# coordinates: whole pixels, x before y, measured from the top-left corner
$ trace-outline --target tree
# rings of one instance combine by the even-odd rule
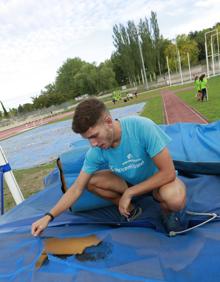
[[[197,43],[198,53],[198,60],[200,61],[205,59],[206,58],[205,51],[205,43],[204,45],[205,39],[205,31],[203,30],[204,31],[200,31],[190,32],[189,34],[189,38]]]
[[[25,103],[24,105],[23,103],[23,113],[27,113],[33,111],[33,104],[29,103]]]
[[[4,113],[4,117],[7,118],[9,117],[9,114],[3,104],[1,100],[0,103],[2,107]]]
[[[9,113],[11,116],[16,116],[18,114],[18,110],[15,108],[10,108]]]
[[[67,59],[65,63],[60,67],[57,73],[57,75],[55,83],[55,92],[59,94],[60,95],[64,96],[65,101],[66,100],[74,98],[78,94],[77,89],[75,78],[75,77],[80,71],[82,67],[82,66],[87,63],[83,62],[80,58],[76,58],[72,59]]]
[[[160,55],[161,53],[160,57],[161,71],[163,73],[167,72],[167,68],[166,53],[165,51],[168,46],[169,46],[170,42],[170,40],[166,39],[164,39],[161,35],[160,48]]]
[[[141,39],[142,49],[143,51],[144,63],[147,70],[147,74],[155,73],[156,71],[156,54],[151,34],[150,29],[149,23],[147,18],[146,18],[143,20],[141,19],[138,26],[139,28],[139,32]]]
[[[161,65],[161,52],[163,44],[162,43],[163,38],[160,35],[159,27],[157,22],[156,13],[152,12],[151,15],[151,28],[146,17],[143,21],[141,18],[137,27],[133,21],[128,21],[127,26],[121,24],[113,26],[113,43],[116,48],[116,52],[112,55],[113,68],[116,73],[116,78],[119,83],[124,80],[126,80],[122,78],[128,78],[130,82],[135,82],[140,79],[141,74],[142,64],[139,47],[139,41],[142,49],[144,64],[147,71],[147,76],[156,73],[154,72],[161,73],[162,66]]]
[[[24,112],[23,109],[22,105],[20,104],[19,103],[18,109],[18,113],[21,114]]]
[[[120,64],[124,74],[124,76],[129,78],[129,82],[134,75],[134,64],[132,59],[132,55],[131,51],[130,42],[126,29],[122,24],[118,24],[120,25],[115,25],[113,28],[113,43],[117,50],[118,60],[119,64]]]
[[[139,26],[136,26],[133,21],[128,21],[127,25],[126,27],[121,24],[119,25],[115,25],[113,29],[113,43],[116,48],[115,56],[113,56],[114,69],[120,74],[120,78],[118,80],[121,85],[122,77],[128,78],[130,83],[135,82],[140,75],[142,65],[139,48],[139,44],[138,42],[140,33],[141,39],[142,49],[147,49],[144,47],[148,47],[148,39],[144,28],[145,23],[141,20]],[[149,52],[143,52],[143,56],[147,67],[150,63],[147,57],[148,57]],[[127,80],[127,79],[123,79],[123,81]]]
[[[175,44],[170,41],[167,45],[164,52],[165,52],[166,57],[167,55],[169,59],[169,66],[172,72],[174,70],[178,71],[178,55],[177,53],[179,49],[179,51],[181,59],[181,62],[182,66],[188,66],[188,61],[187,52],[189,55],[191,64],[198,62],[198,53],[199,53],[196,41],[189,38],[189,36],[182,34],[184,35],[178,35],[176,39],[176,44]]]
[[[181,61],[183,66],[187,66],[188,64],[187,52],[190,56],[190,61],[193,65],[194,64],[198,62],[198,56],[199,52],[196,41],[192,39],[190,39],[190,37],[184,34],[180,35],[178,35],[176,39],[177,49],[178,47],[181,57]]]
[[[119,53],[118,52],[114,52],[111,56],[112,67],[114,74],[115,72],[115,77],[117,84],[122,86],[123,85],[127,84],[129,82],[125,72],[122,66],[121,61],[121,57]]]
[[[105,62],[100,64],[97,69],[97,91],[98,93],[102,92],[106,90],[110,90],[116,87],[117,85],[116,79],[115,78],[115,74],[113,70],[113,64],[110,60],[106,60]]]
[[[157,67],[156,71],[161,75],[161,56],[162,52],[161,48],[162,38],[160,37],[160,33],[159,26],[157,21],[157,17],[156,13],[152,11],[151,13],[151,17],[150,19],[152,31],[153,43],[155,51],[156,59],[157,63]]]
[[[173,44],[170,40],[166,47],[164,51],[166,57],[167,56],[169,59],[169,66],[171,71],[178,70],[177,59],[177,49],[175,44]]]
[[[76,96],[84,94],[94,95],[96,93],[97,77],[97,72],[96,67],[94,64],[84,63],[80,70],[77,73],[74,77],[75,88]]]
[[[188,36],[189,36],[189,38],[195,41],[196,41],[198,49],[198,59],[199,61],[204,60],[206,59],[205,48],[205,33],[210,31],[213,30],[218,30],[219,33],[220,31],[220,23],[216,23],[212,28],[205,29],[198,31],[190,32]],[[211,40],[207,40],[208,47],[209,53],[211,52],[210,49],[211,48],[210,44]],[[208,37],[209,39],[211,38],[209,37]],[[217,45],[216,48],[217,50]],[[209,35],[210,37],[210,34]]]

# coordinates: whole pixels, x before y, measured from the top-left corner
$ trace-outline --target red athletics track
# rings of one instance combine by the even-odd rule
[[[71,118],[73,115],[73,110],[72,112],[68,112],[54,116],[44,118],[26,123],[15,127],[0,131],[0,140],[2,140],[13,136],[17,134],[40,126],[48,123],[51,122],[62,119],[62,118],[70,116],[69,117]]]
[[[189,106],[186,104],[177,96],[172,91],[168,90],[162,90],[161,93],[161,97],[162,95],[164,109],[165,121],[166,124],[170,124],[180,122],[190,122],[194,123],[207,124],[208,122],[203,116],[194,109]]]

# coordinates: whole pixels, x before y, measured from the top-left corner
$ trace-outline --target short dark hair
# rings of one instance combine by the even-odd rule
[[[202,74],[199,79],[201,80],[199,81],[203,81],[203,80],[205,76],[205,74]]]
[[[79,103],[76,108],[73,117],[72,126],[72,130],[76,133],[84,134],[89,128],[94,126],[99,120],[103,113],[108,111],[104,103],[96,98],[88,98]]]

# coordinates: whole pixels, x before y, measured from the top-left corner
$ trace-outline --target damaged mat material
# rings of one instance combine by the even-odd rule
[[[27,282],[40,282],[101,281],[109,282],[134,281],[156,282],[167,281],[186,282],[209,281],[220,282],[220,217],[220,173],[213,164],[220,165],[220,148],[218,144],[218,130],[219,122],[198,129],[196,125],[170,125],[167,130],[176,134],[171,147],[171,153],[177,161],[192,164],[192,170],[189,165],[185,168],[179,169],[179,177],[185,184],[187,188],[187,199],[186,210],[201,213],[200,215],[182,213],[189,227],[195,226],[210,218],[202,213],[218,214],[213,220],[180,236],[170,237],[165,233],[161,220],[161,212],[159,204],[149,195],[135,199],[143,210],[141,217],[130,223],[120,216],[117,208],[109,204],[101,203],[98,198],[94,198],[96,208],[87,211],[81,207],[89,205],[86,194],[82,197],[83,201],[78,203],[77,211],[67,211],[55,219],[43,233],[40,237],[36,238],[30,235],[31,223],[43,215],[56,203],[63,193],[61,189],[62,184],[60,176],[60,170],[56,168],[45,180],[45,189],[29,198],[0,218],[0,281]],[[52,250],[48,251],[46,261],[37,269],[35,265],[45,248],[44,242],[48,239],[64,241],[75,240],[79,238],[90,238],[94,236],[100,240],[82,250],[82,254],[57,254]],[[79,148],[76,143],[70,153],[60,156],[63,171],[67,187],[78,175],[86,150],[86,144],[78,142]],[[201,153],[206,148],[206,159]],[[193,149],[197,152],[190,154]],[[201,162],[201,166],[195,165]],[[211,134],[206,135],[209,130]],[[212,151],[209,156],[208,151]]]

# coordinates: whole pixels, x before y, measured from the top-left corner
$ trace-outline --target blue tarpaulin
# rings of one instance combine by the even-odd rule
[[[4,212],[4,197],[3,182],[3,170],[0,166],[0,204],[1,216]]]
[[[54,220],[38,239],[30,235],[31,223],[50,209],[62,195],[59,169],[55,169],[45,180],[45,189],[31,197],[10,211],[0,218],[0,281],[60,281],[64,282],[75,281],[173,281],[181,282],[192,281],[216,282],[220,280],[220,222],[218,217],[213,221],[180,236],[168,237],[161,225],[159,204],[153,200],[151,196],[145,196],[137,199],[143,210],[142,216],[132,223],[127,222],[120,216],[116,207],[107,205],[90,211],[65,212]],[[219,122],[208,125],[180,124],[164,126],[164,130],[170,135],[173,140],[169,147],[175,162],[188,163],[187,167],[181,166],[179,170],[179,176],[187,187],[187,204],[186,209],[190,211],[220,214],[220,173],[213,165],[213,170],[209,163],[214,163],[218,166],[220,162],[219,129]],[[44,238],[55,237],[61,238],[85,236],[95,234],[103,241],[95,247],[87,248],[82,255],[60,256],[49,255],[48,261],[38,270],[34,266],[42,251]],[[87,148],[87,143],[74,143],[70,153],[65,153],[60,156],[65,175],[69,180],[74,179],[79,171]],[[193,226],[203,221],[207,217],[188,215],[186,215],[189,226]],[[202,164],[195,170],[197,163]]]
[[[169,144],[169,149],[172,155],[175,165],[177,169],[196,173],[213,174],[220,174],[220,152],[219,148],[220,140],[220,122],[218,121],[213,123],[205,125],[204,124],[186,123],[177,123],[171,126],[165,125],[161,126],[164,131],[170,136],[172,137],[173,141]]]

